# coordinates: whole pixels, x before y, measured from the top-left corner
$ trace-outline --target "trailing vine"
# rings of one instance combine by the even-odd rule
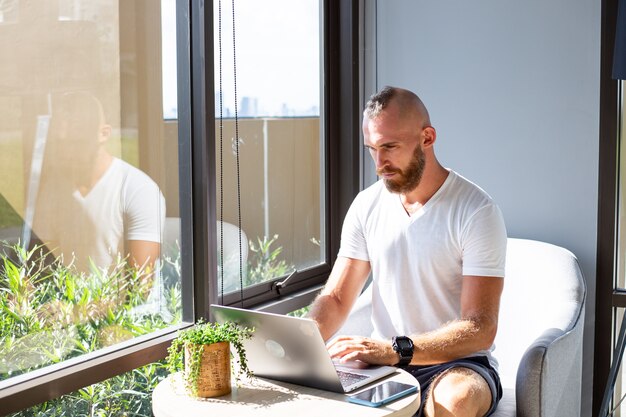
[[[254,329],[239,325],[232,322],[220,323],[206,323],[200,320],[196,325],[190,328],[180,331],[168,349],[167,367],[170,372],[176,372],[183,369],[183,359],[185,347],[191,353],[188,362],[189,370],[185,377],[185,386],[193,395],[197,396],[197,385],[201,364],[201,359],[205,345],[222,342],[229,342],[237,354],[238,369],[234,376],[238,384],[241,376],[245,375],[251,377],[253,373],[249,370],[243,341],[251,337]]]

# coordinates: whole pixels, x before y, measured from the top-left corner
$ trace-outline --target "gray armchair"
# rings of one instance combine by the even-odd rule
[[[494,417],[533,417],[580,416],[583,329],[586,288],[576,257],[570,252],[560,247],[537,241],[508,238],[505,287],[502,297],[498,332],[494,355],[498,359],[504,394]],[[371,333],[371,291],[368,287],[359,298],[347,322],[338,333],[367,335]]]

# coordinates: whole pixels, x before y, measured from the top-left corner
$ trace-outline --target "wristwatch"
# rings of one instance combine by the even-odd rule
[[[394,351],[398,353],[400,357],[400,361],[395,365],[402,367],[407,366],[411,361],[413,356],[414,350],[413,340],[406,336],[394,336],[392,339],[392,346]]]

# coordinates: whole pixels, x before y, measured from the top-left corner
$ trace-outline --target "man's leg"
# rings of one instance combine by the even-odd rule
[[[488,412],[491,406],[492,398],[490,387],[483,377],[475,371],[465,367],[454,367],[441,373],[432,383],[427,396],[424,411],[424,415],[428,417],[482,417]]]

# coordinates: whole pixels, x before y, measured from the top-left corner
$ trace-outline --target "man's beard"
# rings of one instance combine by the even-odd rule
[[[422,178],[425,166],[425,158],[420,145],[418,144],[409,163],[408,167],[404,170],[398,169],[382,169],[377,171],[378,176],[384,173],[397,173],[400,178],[396,179],[383,179],[385,185],[388,190],[393,193],[407,193],[415,189],[419,184]]]

